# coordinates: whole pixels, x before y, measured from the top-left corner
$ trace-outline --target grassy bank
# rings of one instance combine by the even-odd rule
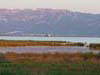
[[[17,54],[15,53],[8,53],[4,54],[0,54],[0,75],[100,75],[100,54],[86,53],[87,54],[78,53],[74,54],[60,53],[56,53],[52,54],[50,53],[46,54],[42,54],[26,53]]]
[[[84,44],[82,43],[74,43],[70,42],[56,41],[27,41],[29,40],[25,41],[17,41],[5,40],[1,40],[0,43],[1,48],[2,46],[6,47],[7,46],[84,46]]]

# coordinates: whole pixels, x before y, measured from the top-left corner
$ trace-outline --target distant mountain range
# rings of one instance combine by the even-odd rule
[[[73,12],[66,10],[60,9],[62,10],[58,9],[35,9],[37,10],[26,9],[22,10],[18,9],[11,10],[7,9],[0,9],[0,35],[3,35],[3,33],[7,33],[14,32],[10,34],[17,33],[19,34],[21,31],[21,34],[49,34],[65,36],[100,36],[100,14],[81,13],[79,12]]]

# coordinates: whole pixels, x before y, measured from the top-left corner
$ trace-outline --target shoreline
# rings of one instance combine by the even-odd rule
[[[100,43],[92,43],[88,44],[88,43],[77,42],[73,42],[59,41],[39,41],[25,40],[0,40],[0,47],[15,47],[20,46],[18,47],[23,46],[23,47],[28,46],[73,46],[86,47],[90,48],[91,50],[94,49],[92,50],[96,49],[94,50],[100,50]]]

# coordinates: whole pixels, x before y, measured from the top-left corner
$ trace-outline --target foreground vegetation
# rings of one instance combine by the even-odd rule
[[[63,53],[50,53],[44,54],[28,53],[23,53],[19,54],[13,53],[6,53],[4,54],[0,54],[0,75],[100,75],[100,52],[99,54],[87,53],[82,54],[82,53],[71,54]]]
[[[0,40],[0,47],[5,46],[3,47],[10,46],[84,46],[84,44],[82,43],[75,43],[62,41],[29,41],[31,40],[24,41],[17,41],[11,40],[13,41],[9,40]]]

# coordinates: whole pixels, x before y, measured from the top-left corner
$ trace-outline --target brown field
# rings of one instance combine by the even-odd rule
[[[84,44],[82,43],[75,43],[67,42],[63,42],[49,41],[40,41],[42,42],[38,41],[0,41],[0,46],[84,46]]]
[[[72,53],[74,54],[70,53],[46,53],[42,54],[36,53],[38,54],[34,53],[23,53],[19,54],[15,53],[6,53],[4,54],[0,54],[0,59],[3,60],[1,59],[5,60],[18,63],[22,63],[26,61],[27,63],[27,61],[30,62],[30,61],[33,62],[37,62],[41,63],[39,62],[46,63],[59,63],[74,62],[74,63],[77,62],[85,62],[83,61],[87,62],[98,63],[100,64],[100,52],[99,54],[87,53]]]

